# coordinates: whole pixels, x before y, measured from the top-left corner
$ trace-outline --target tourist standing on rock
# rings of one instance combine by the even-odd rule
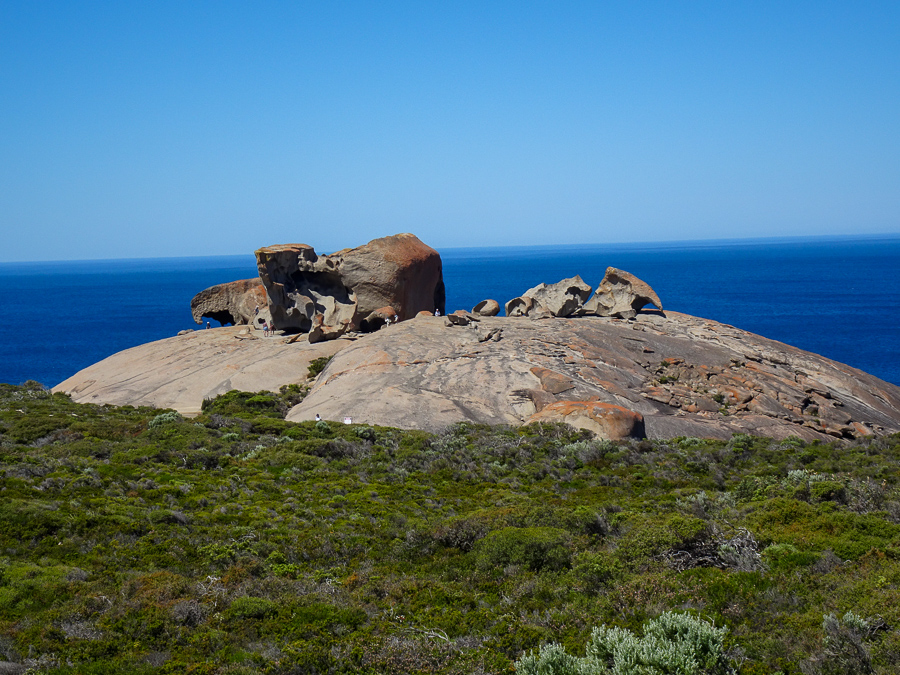
[[[206,329],[210,329],[211,327],[211,325],[209,321],[207,321],[206,325]]]
[[[268,337],[269,335],[269,326],[267,322],[268,321],[263,321],[264,337]]]

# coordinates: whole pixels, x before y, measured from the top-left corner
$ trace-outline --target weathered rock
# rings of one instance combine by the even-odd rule
[[[446,325],[451,326],[451,325],[460,326],[467,326],[476,321],[476,318],[463,310],[459,310],[447,315],[445,318]]]
[[[312,327],[314,317],[319,313],[323,316],[324,325],[337,326],[346,321],[357,325],[360,315],[355,298],[343,283],[339,267],[340,260],[317,255],[312,247],[304,244],[290,244],[262,248],[255,252],[260,276],[268,296],[268,306],[272,321],[271,325],[277,329],[296,330],[307,333]]]
[[[565,317],[572,315],[576,310],[580,309],[591,294],[592,288],[577,275],[572,278],[562,280],[550,285],[543,283],[525,292],[522,297],[531,297],[535,302],[545,308],[552,316]]]
[[[390,305],[395,309],[400,321],[414,317],[421,310],[445,312],[445,292],[440,254],[411,234],[400,234],[373,240],[366,245],[332,254],[330,258],[341,258],[340,269],[345,285],[356,295],[361,314],[365,315],[371,310]]]
[[[477,304],[472,310],[472,313],[481,316],[495,316],[499,314],[500,310],[499,303],[495,300],[491,299],[486,299]]]
[[[350,323],[346,321],[337,326],[333,326],[324,324],[324,316],[318,313],[313,319],[312,325],[309,331],[307,339],[309,343],[317,343],[336,339],[347,333],[350,327]]]
[[[274,327],[281,329],[309,331],[315,314],[323,314],[324,325],[339,326],[346,323],[352,326],[360,325],[362,319],[380,308],[391,306],[402,321],[412,317],[422,310],[444,310],[444,290],[441,261],[438,253],[409,233],[374,240],[363,246],[320,256],[309,245],[297,244],[265,247],[256,251],[259,273],[268,295],[268,303]]]
[[[216,285],[201,291],[191,301],[191,310],[194,321],[198,324],[202,324],[206,318],[218,321],[223,325],[230,324],[234,325],[249,324],[255,317],[257,308],[265,310],[267,306],[267,300],[265,288],[259,278],[254,278]]]
[[[69,393],[76,402],[173,408],[184,414],[199,414],[203,400],[235,389],[254,392],[262,390],[277,391],[282,385],[306,382],[309,364],[313,359],[332,355],[353,342],[342,339],[311,345],[305,340],[288,345],[284,339],[253,339],[245,327],[223,327],[212,330],[199,330],[183,336],[169,338],[141,345],[115,354],[77,373],[58,385],[53,390]]]
[[[608,266],[603,280],[594,295],[584,305],[579,314],[593,314],[599,316],[612,316],[626,319],[632,318],[644,307],[650,303],[660,310],[664,309],[662,304],[654,290],[647,284],[630,273]]]
[[[540,423],[566,423],[574,427],[591,431],[599,437],[611,440],[619,440],[629,438],[645,438],[644,422],[642,415],[620,406],[594,401],[559,401],[550,404],[527,419],[525,424]]]
[[[521,296],[508,301],[505,306],[505,312],[507,317],[527,317],[535,309],[535,302],[531,297]]]

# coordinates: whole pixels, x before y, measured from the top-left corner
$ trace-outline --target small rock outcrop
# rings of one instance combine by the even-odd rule
[[[576,275],[575,277],[564,279],[554,284],[549,284],[542,283],[537,286],[526,291],[522,296],[532,298],[534,302],[547,310],[552,316],[561,317],[568,317],[581,307],[590,296],[592,288]]]
[[[645,438],[644,421],[641,414],[617,405],[595,401],[559,401],[550,404],[527,419],[525,423],[566,423],[574,427],[591,431],[601,438],[616,440],[631,438]]]
[[[316,315],[322,315],[321,326],[347,326],[355,329],[374,312],[390,306],[401,320],[412,318],[421,310],[444,312],[445,296],[440,255],[411,234],[401,234],[374,240],[365,245],[327,255],[318,255],[310,245],[294,244],[265,247],[256,251],[259,274],[268,295],[268,304],[274,328],[305,332],[311,331]]]
[[[499,304],[496,300],[490,299],[486,299],[477,304],[472,310],[472,313],[481,316],[497,316],[501,310]]]
[[[191,302],[192,317],[197,324],[202,324],[205,318],[215,320],[222,324],[241,325],[253,322],[257,315],[255,310],[265,311],[268,317],[266,290],[258,277],[216,285],[206,289],[195,295]]]
[[[536,305],[533,299],[527,296],[520,296],[507,302],[505,306],[505,312],[507,317],[528,317],[534,309]]]
[[[616,317],[625,319],[634,318],[639,310],[649,304],[653,304],[657,309],[662,310],[663,306],[656,293],[648,284],[629,273],[613,267],[608,267],[604,277],[593,297],[585,303],[579,314],[587,314]]]
[[[476,317],[464,310],[458,310],[445,316],[445,324],[448,326],[467,326],[479,320]]]
[[[323,342],[329,340],[334,340],[348,332],[351,324],[346,321],[336,326],[328,325],[324,324],[324,318],[322,314],[316,314],[313,319],[312,325],[308,333],[307,338],[308,342],[313,343]]]

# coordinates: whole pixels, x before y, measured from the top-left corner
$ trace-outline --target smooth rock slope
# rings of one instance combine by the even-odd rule
[[[305,340],[288,345],[283,337],[260,338],[245,332],[247,327],[223,327],[207,330],[201,330],[137,346],[115,354],[79,372],[53,388],[53,392],[67,392],[76,402],[172,408],[184,414],[199,413],[203,401],[234,389],[253,392],[262,390],[277,391],[281,385],[304,382],[307,378],[307,366],[312,359],[333,354],[349,343],[345,340],[311,344]]]

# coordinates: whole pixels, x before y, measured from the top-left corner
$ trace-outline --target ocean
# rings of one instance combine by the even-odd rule
[[[625,270],[650,283],[667,309],[713,319],[841,361],[900,386],[900,236],[842,237],[704,241],[644,244],[441,249],[447,293],[447,310],[470,309],[482,299],[493,298],[502,304],[540,282],[552,283],[577,274],[596,288],[609,265]],[[31,379],[52,387],[83,368],[127,347],[175,335],[180,329],[197,328],[190,315],[190,300],[197,292],[215,284],[256,276],[255,258],[252,254],[236,256],[0,264],[0,355],[0,382],[18,384]]]

